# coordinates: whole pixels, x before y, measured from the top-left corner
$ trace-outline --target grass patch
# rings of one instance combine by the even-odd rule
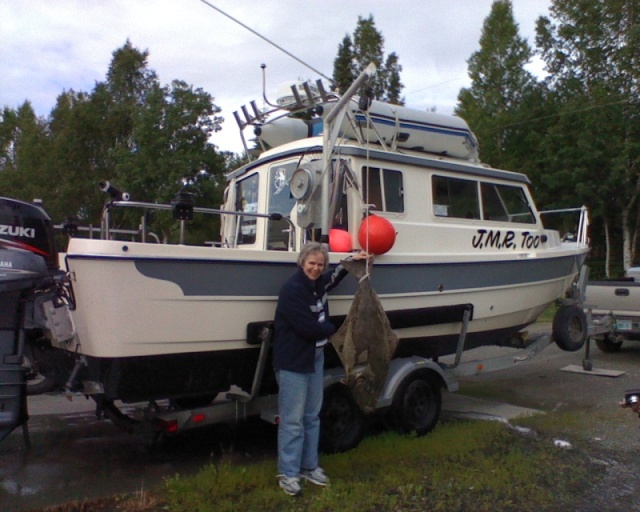
[[[559,306],[555,303],[551,303],[545,310],[538,318],[535,322],[552,322],[555,314]]]
[[[209,465],[192,477],[175,476],[168,479],[156,495],[166,510],[194,512],[252,510],[270,510],[323,512],[334,511],[484,511],[495,510],[520,512],[570,509],[571,500],[581,492],[586,481],[594,485],[594,470],[578,451],[554,449],[551,440],[526,438],[499,422],[441,422],[432,433],[424,437],[408,437],[389,432],[364,440],[358,448],[347,453],[322,457],[322,464],[332,480],[329,488],[319,488],[307,483],[302,498],[290,498],[279,489],[275,476],[275,461],[268,461],[250,466],[240,466],[224,462]]]

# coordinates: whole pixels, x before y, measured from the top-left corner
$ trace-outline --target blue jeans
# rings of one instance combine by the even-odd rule
[[[278,402],[279,425],[278,430],[278,473],[290,477],[298,477],[302,469],[314,470],[318,465],[318,449],[320,430],[320,421],[319,414],[322,406],[323,384],[324,348],[317,348],[315,358],[315,373],[301,373],[282,370],[276,371],[276,377],[279,385]]]

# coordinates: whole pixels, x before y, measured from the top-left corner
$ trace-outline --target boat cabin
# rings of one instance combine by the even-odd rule
[[[423,254],[438,252],[476,253],[481,250],[528,251],[548,242],[551,235],[544,231],[528,189],[529,179],[523,174],[489,168],[481,164],[409,150],[398,152],[387,151],[376,145],[362,145],[353,140],[345,140],[335,149],[329,176],[329,228],[346,230],[350,236],[353,248],[358,248],[358,230],[364,216],[369,212],[390,220],[399,234],[394,245],[394,252]],[[251,213],[280,214],[297,225],[295,234],[287,221],[247,216],[228,217],[222,225],[222,246],[264,250],[296,250],[308,240],[319,240],[322,161],[322,137],[302,139],[263,153],[259,159],[230,174],[224,209]]]

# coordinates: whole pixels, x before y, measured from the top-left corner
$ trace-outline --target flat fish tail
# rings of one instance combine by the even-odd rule
[[[366,275],[367,271],[367,261],[363,260],[341,260],[340,263],[345,269],[357,279],[359,280]],[[373,265],[373,261],[369,261],[369,266]]]

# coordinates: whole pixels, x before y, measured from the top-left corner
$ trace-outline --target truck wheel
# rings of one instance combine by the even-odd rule
[[[586,316],[582,308],[573,305],[561,306],[556,313],[554,317],[552,331],[554,340],[560,349],[571,352],[579,350],[583,346],[586,339],[588,330]]]
[[[608,334],[601,338],[596,338],[595,341],[596,344],[599,349],[604,352],[616,352],[620,351],[623,341],[615,341],[615,339],[611,339]]]
[[[420,371],[411,374],[405,378],[394,395],[391,408],[392,418],[397,430],[404,434],[414,432],[418,435],[423,435],[431,431],[435,426],[440,416],[442,399],[440,386],[428,372]]]
[[[329,387],[325,390],[321,415],[321,432],[320,443],[322,451],[326,453],[336,453],[350,450],[356,447],[362,439],[364,432],[364,415],[353,398],[349,389],[340,383]]]

